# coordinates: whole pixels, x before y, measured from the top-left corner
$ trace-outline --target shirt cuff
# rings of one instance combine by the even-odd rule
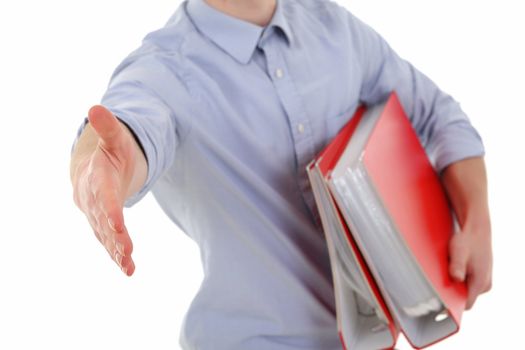
[[[440,173],[447,167],[453,163],[464,159],[476,157],[481,157],[485,155],[485,150],[480,136],[470,124],[458,123],[440,131],[439,135],[435,135],[432,144],[427,146],[427,151],[431,160],[434,165],[437,172]]]

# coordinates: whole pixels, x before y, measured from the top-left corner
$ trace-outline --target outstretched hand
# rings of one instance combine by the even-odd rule
[[[131,256],[133,248],[131,239],[124,223],[123,210],[124,202],[133,192],[133,187],[137,187],[134,178],[137,157],[143,157],[132,135],[128,129],[108,110],[102,106],[95,106],[90,109],[88,117],[89,122],[84,132],[90,152],[79,152],[76,161],[72,161],[72,179],[75,203],[86,216],[97,238],[107,251],[114,261],[126,275],[131,276],[135,269],[135,265]]]

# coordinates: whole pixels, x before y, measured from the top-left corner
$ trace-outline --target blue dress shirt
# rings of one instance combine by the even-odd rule
[[[184,349],[216,350],[341,349],[334,314],[334,300],[328,254],[305,167],[349,119],[360,103],[373,104],[383,100],[395,89],[438,172],[454,161],[484,154],[481,140],[456,102],[437,88],[434,83],[395,53],[378,34],[335,3],[322,0],[279,0],[272,20],[265,28],[225,15],[200,0],[189,0],[183,3],[165,27],[146,36],[141,46],[127,57],[115,71],[102,103],[133,130],[143,147],[149,166],[146,184],[126,205],[132,205],[151,190],[165,212],[200,248],[205,278],[186,316],[180,340]]]

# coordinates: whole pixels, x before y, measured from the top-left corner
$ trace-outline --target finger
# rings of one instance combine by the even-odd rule
[[[94,233],[98,241],[103,245],[105,245],[105,241],[103,237],[104,236],[100,236],[102,235],[97,232],[99,231],[93,230]]]
[[[468,297],[466,306],[466,310],[471,310],[474,305],[477,298],[477,295],[470,295],[470,292]]]
[[[120,258],[118,258],[118,255],[122,256],[126,255],[124,244],[120,241],[125,239],[124,237],[119,240],[119,236],[123,235],[114,231],[109,225],[108,220],[106,216],[103,212],[99,210],[96,215],[97,218],[97,222],[99,222],[99,233],[104,242],[103,243],[106,249],[113,259],[120,264]]]
[[[92,212],[88,212],[85,214],[92,229],[98,241],[103,245],[105,245],[106,238],[105,237],[103,233],[103,231],[98,221],[98,220]]]
[[[109,181],[101,183],[99,178],[93,177],[91,194],[93,206],[91,211],[97,226],[99,235],[103,244],[111,258],[126,275],[130,275],[127,270],[134,271],[131,255],[133,248],[132,242],[124,223],[122,201],[119,197],[115,188],[116,186]]]
[[[135,270],[135,265],[133,261],[131,259],[130,262],[125,266],[121,268],[122,272],[128,276],[132,276]]]
[[[132,255],[133,251],[133,244],[130,236],[128,232],[126,227],[124,227],[122,232],[118,234],[115,235],[115,239],[117,246],[118,249],[121,254],[126,257],[130,257]]]
[[[123,273],[129,276],[130,276],[133,274],[135,267],[134,262],[131,256],[123,256],[121,262],[120,267]]]
[[[97,219],[100,213],[104,214],[107,217],[102,221],[108,221],[114,232],[121,232],[124,226],[123,213],[123,200],[119,194],[119,181],[115,177],[114,173],[108,172],[99,172],[89,177],[89,192],[90,202],[88,205],[95,208]]]
[[[482,293],[484,293],[489,292],[492,288],[492,280],[490,279],[485,285],[485,286],[482,291]]]
[[[478,277],[474,274],[475,275],[469,275],[468,280],[468,295],[467,299],[466,308],[468,310],[472,308],[477,298],[483,291],[485,283],[482,282],[484,281],[480,281]]]
[[[449,248],[449,272],[450,276],[456,280],[461,282],[465,281],[467,269],[467,264],[469,256],[469,251],[467,246],[462,238],[462,233],[456,233],[450,241]]]
[[[91,125],[100,138],[103,144],[106,149],[112,149],[117,146],[123,132],[122,126],[116,117],[105,107],[100,105],[96,105],[91,108],[88,113],[88,119]]]
[[[130,255],[132,252],[132,244],[124,222],[122,201],[115,190],[109,188],[105,191],[100,191],[99,199],[98,203],[99,209],[98,221],[104,224],[107,232],[106,235],[111,238],[117,249],[121,255]]]
[[[106,221],[109,227],[113,232],[117,233],[121,233],[124,231],[124,227],[123,206],[122,201],[119,197],[116,190],[112,188],[111,184],[105,185],[106,189],[100,188],[94,189],[93,194],[97,201],[98,208],[100,213],[104,215],[103,221]]]
[[[106,236],[111,239],[113,246],[120,255],[125,256],[131,255],[133,248],[131,239],[125,226],[122,206],[114,194],[108,194],[106,198],[100,202],[100,207],[99,222],[102,222],[105,228]]]
[[[127,275],[131,276],[134,270],[134,263],[132,257],[133,246],[132,241],[130,237],[126,228],[124,226],[124,230],[121,233],[117,234],[115,232],[113,244],[116,250],[115,255],[118,260],[121,270]]]
[[[127,259],[131,257],[132,251],[132,242],[126,230],[120,233],[113,232],[107,223],[104,227],[104,231],[106,232],[106,237],[105,246],[112,258],[120,266],[126,265]]]
[[[114,248],[109,248],[110,250],[113,249],[113,254],[110,253],[110,254],[117,265],[118,265],[122,272],[128,276],[132,275],[135,269],[134,261],[133,260],[131,254],[124,254],[126,255],[121,254],[121,252],[118,247],[119,242],[117,241],[113,243]],[[108,244],[108,246],[110,246],[111,247],[112,246]]]
[[[108,238],[105,243],[104,246],[111,258],[126,275],[129,275],[127,271],[133,271],[134,264],[132,259],[131,254],[126,252],[126,246],[131,247],[131,241],[128,236],[127,232],[122,233],[118,234],[114,232],[109,232],[110,228],[106,224],[106,230],[108,230]],[[128,241],[130,244],[125,244],[121,241]]]
[[[491,260],[487,260],[478,256],[478,261],[473,260],[469,263],[469,267],[467,279],[468,291],[467,303],[466,308],[468,309],[472,308],[478,297],[482,294],[490,290],[492,285]]]
[[[126,275],[131,275],[127,273],[134,270],[134,266],[131,255],[133,250],[133,247],[131,239],[125,226],[123,225],[120,232],[116,232],[108,220],[106,215],[103,211],[99,211],[97,220],[100,222],[101,229],[104,233],[103,237],[105,237],[104,245],[108,253],[112,259]]]

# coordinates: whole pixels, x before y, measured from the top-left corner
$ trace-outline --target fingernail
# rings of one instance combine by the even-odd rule
[[[121,267],[122,272],[127,276],[128,275],[127,272],[127,267]]]
[[[115,255],[115,260],[120,267],[122,268],[122,255],[121,255],[117,252],[115,252],[114,257]]]
[[[120,255],[124,256],[125,254],[124,249],[124,245],[120,242],[116,241],[115,244],[116,250],[117,248],[118,253],[120,253]]]

